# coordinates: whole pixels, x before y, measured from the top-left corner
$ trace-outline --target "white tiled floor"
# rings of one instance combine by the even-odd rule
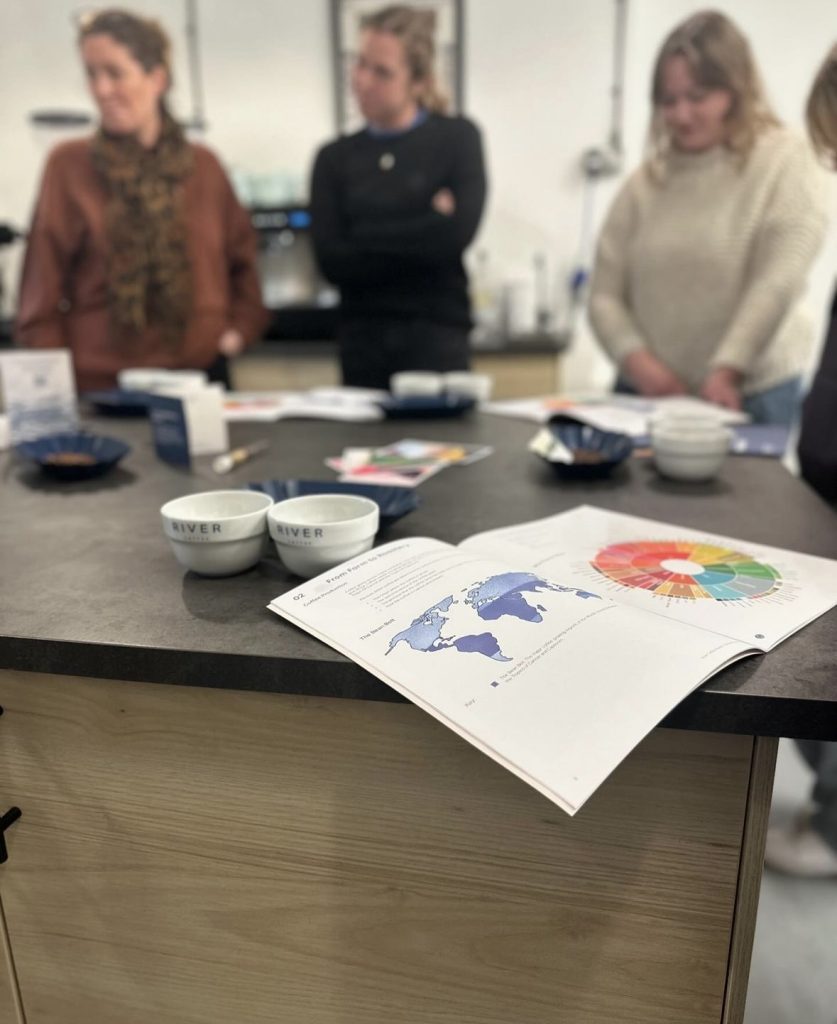
[[[837,880],[817,881],[796,880],[767,871],[763,879],[744,1024],[837,1024]],[[805,803],[810,787],[811,773],[790,741],[782,740],[779,748],[771,820],[780,823],[789,819]]]

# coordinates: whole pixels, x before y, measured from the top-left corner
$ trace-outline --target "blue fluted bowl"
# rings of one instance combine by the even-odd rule
[[[541,452],[537,452],[550,465],[557,476],[567,479],[593,479],[607,476],[632,454],[634,443],[632,437],[621,433],[604,431],[589,425],[565,421],[552,421],[546,427],[554,438],[568,448],[574,457],[572,462],[558,461]]]
[[[286,480],[265,480],[248,484],[251,490],[261,491],[280,501],[290,498],[315,494],[346,494],[357,495],[369,498],[379,504],[380,514],[380,527],[385,528],[419,506],[421,500],[414,490],[402,487],[333,481],[323,481],[288,479]]]
[[[474,408],[477,402],[474,398],[450,394],[435,396],[393,396],[380,400],[378,404],[388,418],[417,418],[424,419],[457,417]]]
[[[115,388],[106,390],[87,392],[83,393],[80,397],[92,405],[97,413],[104,415],[118,417],[143,417],[148,415],[149,394],[145,392],[126,390]]]
[[[17,445],[15,449],[18,455],[39,465],[45,474],[60,480],[80,480],[100,476],[111,470],[130,450],[130,446],[118,439],[84,432],[67,432],[43,437]]]

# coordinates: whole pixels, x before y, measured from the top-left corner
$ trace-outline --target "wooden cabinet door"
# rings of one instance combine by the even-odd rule
[[[2,902],[0,899],[0,1023],[5,1024],[25,1024],[19,1010],[19,1002],[10,949],[8,936],[5,926],[5,917],[3,911]],[[0,872],[4,869],[0,864]]]
[[[22,808],[0,883],[27,1024],[556,1024],[718,1024],[721,1018],[752,747],[747,737],[659,731],[648,738],[573,820],[427,715],[409,705],[286,696],[0,672],[0,701],[6,709],[0,753],[0,788]]]

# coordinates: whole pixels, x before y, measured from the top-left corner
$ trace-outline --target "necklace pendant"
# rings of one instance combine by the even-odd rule
[[[387,152],[387,153],[382,154],[379,160],[379,168],[384,172],[391,170],[395,165],[395,156],[391,153]]]

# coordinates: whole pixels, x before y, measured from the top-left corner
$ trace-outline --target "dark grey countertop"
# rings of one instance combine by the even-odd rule
[[[827,557],[837,557],[837,519],[834,512],[774,460],[730,457],[718,481],[703,485],[664,482],[645,461],[633,460],[610,480],[587,484],[559,482],[524,445],[536,428],[528,423],[476,415],[461,420],[403,421],[356,425],[306,421],[233,426],[233,441],[270,436],[271,448],[227,477],[217,477],[203,458],[190,473],[167,466],[154,458],[148,422],[104,417],[88,422],[89,428],[126,439],[134,450],[109,476],[69,485],[50,481],[9,453],[0,455],[0,545],[3,585],[0,601],[0,668],[119,679],[383,700],[402,698],[350,661],[265,609],[269,600],[298,583],[272,556],[240,576],[213,580],[182,571],[162,534],[158,511],[163,502],[178,495],[269,478],[333,478],[322,461],[348,444],[378,444],[408,436],[494,444],[495,455],[471,466],[447,469],[421,486],[422,507],[395,524],[382,539],[428,534],[455,543],[477,531],[541,517],[584,503]],[[837,740],[837,609],[810,624],[766,656],[747,658],[716,676],[676,708],[663,724],[687,728]]]

